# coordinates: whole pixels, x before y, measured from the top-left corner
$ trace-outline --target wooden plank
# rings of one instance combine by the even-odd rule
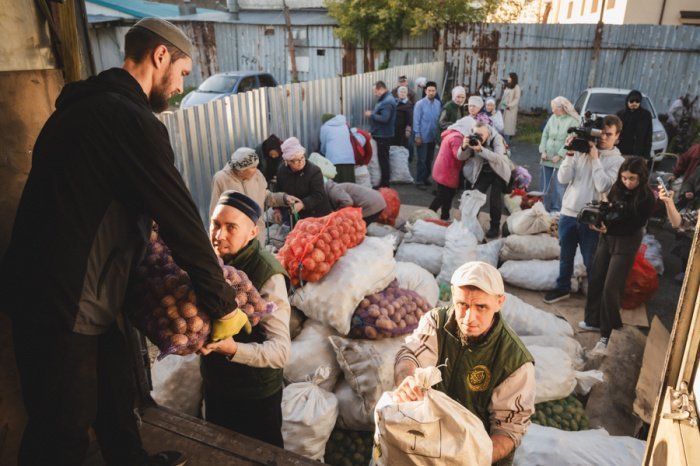
[[[636,396],[633,406],[634,412],[645,422],[650,425],[654,408],[657,403],[657,398],[660,392],[666,352],[670,338],[670,332],[666,329],[657,316],[654,316],[646,344],[643,356],[641,369],[635,390]]]

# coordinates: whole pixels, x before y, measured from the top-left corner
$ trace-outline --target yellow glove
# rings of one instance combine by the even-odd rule
[[[241,309],[236,309],[233,316],[223,320],[221,319],[215,320],[212,326],[211,340],[214,342],[220,341],[236,335],[244,329],[246,333],[250,334],[252,330],[252,326],[246,314]]]

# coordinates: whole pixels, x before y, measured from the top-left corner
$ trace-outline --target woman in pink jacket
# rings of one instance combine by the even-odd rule
[[[441,135],[441,143],[437,157],[433,166],[432,177],[437,185],[437,193],[429,208],[436,212],[440,207],[442,220],[449,220],[453,199],[459,184],[460,174],[464,162],[458,159],[458,154],[466,148],[469,135],[474,124],[474,118],[462,118],[447,128]]]

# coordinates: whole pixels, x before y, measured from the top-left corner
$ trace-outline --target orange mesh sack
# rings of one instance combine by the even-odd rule
[[[394,226],[399,213],[401,203],[397,191],[390,188],[383,187],[378,190],[381,193],[385,200],[387,205],[378,218],[376,222],[389,225]]]
[[[298,286],[302,280],[306,282],[317,282],[329,272],[331,268],[346,251],[362,242],[366,234],[366,225],[362,218],[362,208],[347,207],[323,217],[304,219],[298,222],[287,238],[284,245],[277,254],[278,259],[288,272],[293,285]]]

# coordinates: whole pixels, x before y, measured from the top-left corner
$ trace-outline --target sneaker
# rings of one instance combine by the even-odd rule
[[[149,466],[181,466],[185,465],[187,461],[187,457],[183,453],[176,451],[163,451],[156,454],[149,456],[147,464]]]
[[[578,324],[578,326],[581,330],[586,331],[596,331],[596,332],[600,330],[600,328],[598,327],[588,325],[585,321],[580,321]]]
[[[588,354],[589,357],[601,357],[607,355],[608,338],[601,337],[592,350],[589,351]]]
[[[544,302],[548,304],[552,304],[566,299],[570,298],[570,291],[553,290],[546,293],[544,297]]]
[[[490,239],[499,237],[500,235],[500,230],[498,226],[491,226],[487,232],[485,233],[485,237]]]

